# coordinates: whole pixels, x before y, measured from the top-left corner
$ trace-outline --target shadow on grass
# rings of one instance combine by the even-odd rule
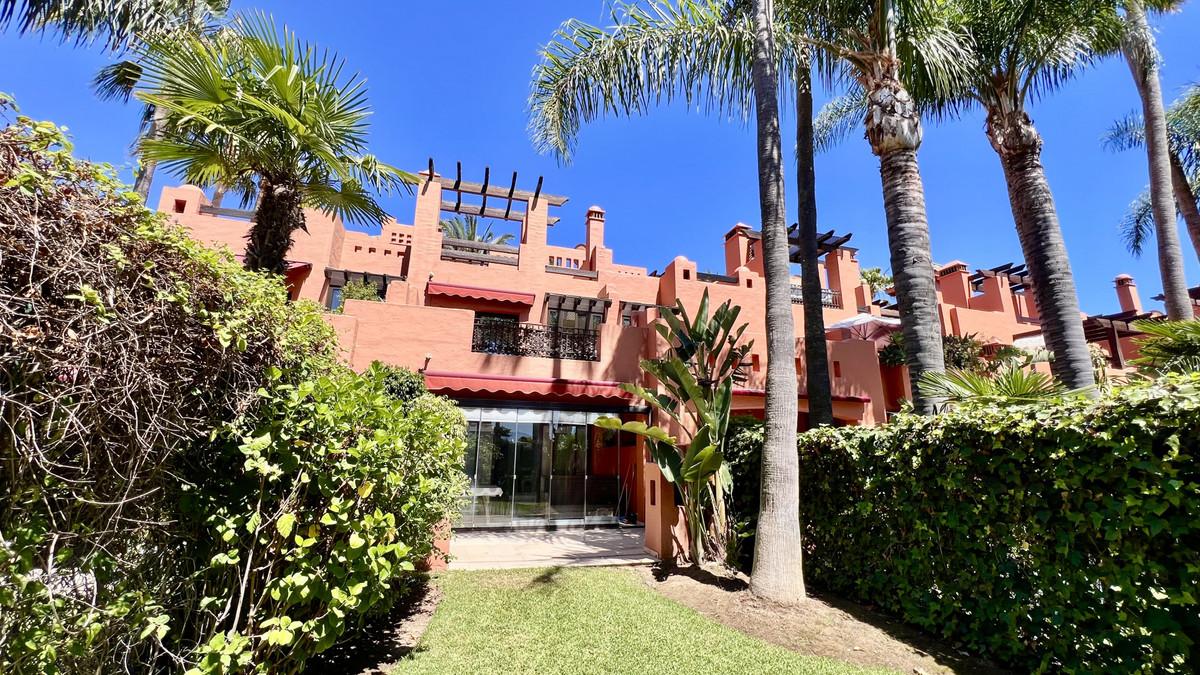
[[[544,587],[557,584],[559,581],[559,576],[564,568],[562,565],[559,565],[547,568],[537,576],[532,579],[529,584],[529,588]]]
[[[310,659],[306,665],[303,675],[314,675],[330,673],[367,675],[386,673],[391,666],[420,650],[418,643],[431,616],[441,598],[441,591],[425,578],[410,594],[398,601],[392,609],[385,614],[369,618],[355,633],[324,652]]]
[[[930,657],[957,673],[972,673],[987,674],[1012,672],[983,659],[974,656],[939,638],[875,609],[820,590],[809,587],[808,600],[821,603],[845,613],[856,621],[871,626],[897,641],[903,643],[921,655]],[[650,570],[656,582],[663,582],[672,577],[685,577],[712,589],[730,594],[733,603],[751,603],[771,606],[782,615],[790,612],[789,608],[750,596],[748,580],[744,575],[727,573],[689,565],[680,566],[659,563]],[[755,633],[744,627],[718,619],[722,623],[744,632]]]

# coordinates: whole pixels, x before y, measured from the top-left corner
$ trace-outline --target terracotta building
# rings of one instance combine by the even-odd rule
[[[591,425],[600,414],[648,421],[649,409],[619,388],[621,382],[643,382],[638,361],[660,355],[665,345],[652,327],[660,311],[679,299],[692,311],[706,290],[714,304],[729,299],[741,307],[754,347],[748,363],[749,380],[735,392],[734,410],[761,416],[765,391],[765,290],[758,233],[739,223],[724,236],[725,269],[719,274],[700,270],[695,262],[678,255],[659,272],[620,263],[605,242],[606,212],[598,206],[589,207],[577,247],[549,246],[547,228],[579,226],[560,222],[555,212],[568,198],[543,192],[540,178],[534,190],[518,189],[516,176],[500,185],[446,178],[426,171],[417,190],[412,224],[387,222],[378,235],[347,230],[340,221],[318,212],[306,212],[307,232],[297,232],[287,276],[293,298],[313,300],[326,306],[348,363],[360,370],[377,360],[422,371],[430,390],[457,399],[468,417],[470,440],[464,466],[472,481],[472,498],[459,527],[644,522],[648,549],[671,555],[675,510],[654,464],[647,462],[638,438]],[[859,262],[847,236],[830,233],[821,237],[823,293],[835,416],[843,424],[881,424],[908,393],[904,368],[880,366],[878,351],[898,325],[895,308],[875,299],[861,280]],[[990,348],[1015,344],[1037,347],[1041,332],[1023,266],[1005,265],[975,272],[955,261],[937,269],[942,324],[945,334],[973,335]],[[199,240],[242,252],[251,213],[213,207],[201,189],[184,186],[164,189],[159,204]],[[1132,279],[1118,277],[1122,314],[1086,318],[1089,339],[1102,343],[1119,368],[1131,351],[1127,321],[1143,314]],[[450,239],[440,231],[441,219],[468,214],[520,223],[520,235],[512,246]],[[803,346],[798,339],[796,355],[801,429],[807,425]],[[344,299],[347,283],[373,285],[379,301]],[[803,302],[797,277],[793,285],[793,315],[801,337]]]

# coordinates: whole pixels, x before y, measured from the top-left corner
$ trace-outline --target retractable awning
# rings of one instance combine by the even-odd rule
[[[428,282],[426,291],[427,295],[438,295],[466,299],[518,305],[532,306],[536,298],[535,294],[496,289],[436,282]]]
[[[488,397],[499,395],[516,396],[550,400],[606,399],[610,401],[629,402],[634,397],[620,389],[620,383],[613,381],[586,380],[558,378],[539,378],[439,371],[425,371],[426,387],[432,392],[462,397],[472,395],[481,395]]]

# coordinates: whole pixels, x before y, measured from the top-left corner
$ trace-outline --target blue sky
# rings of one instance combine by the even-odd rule
[[[384,160],[415,171],[433,157],[443,172],[460,160],[468,177],[479,181],[485,165],[506,179],[516,169],[524,187],[545,175],[545,190],[572,198],[558,213],[564,219],[551,231],[551,243],[572,246],[582,241],[584,209],[597,203],[608,211],[606,239],[618,262],[661,269],[678,253],[697,261],[702,269],[723,271],[722,235],[736,222],[758,223],[753,127],[736,120],[721,120],[681,106],[660,109],[647,117],[605,119],[584,129],[571,166],[535,153],[526,131],[526,100],[537,51],[562,21],[571,17],[602,24],[608,16],[604,0],[529,0],[519,3],[472,0],[426,3],[340,2],[335,5],[317,0],[234,0],[235,10],[263,8],[294,28],[306,39],[334,49],[367,78],[375,112],[371,147]],[[1117,311],[1112,278],[1126,272],[1136,277],[1144,303],[1162,290],[1153,249],[1139,261],[1124,250],[1116,224],[1146,182],[1146,159],[1140,152],[1111,154],[1098,141],[1113,120],[1138,108],[1136,92],[1124,62],[1106,60],[1031,109],[1046,142],[1044,157],[1085,312]],[[978,268],[1021,259],[999,162],[983,134],[983,118],[977,112],[955,121],[927,125],[921,156],[935,261],[961,259]],[[80,156],[112,163],[131,175],[129,147],[138,126],[136,106],[98,102],[88,86],[95,71],[114,57],[96,49],[76,48],[10,31],[0,35],[0,63],[8,64],[0,90],[15,95],[25,114],[69,126]],[[888,266],[878,164],[858,135],[817,160],[819,212],[821,228],[853,232],[864,266]],[[1194,44],[1200,32],[1200,8],[1193,3],[1182,12],[1156,19],[1168,103],[1189,83],[1200,81],[1200,54]],[[412,197],[395,197],[387,205],[400,222],[411,222]],[[1200,267],[1181,227],[1190,284],[1200,283]],[[164,174],[156,182],[153,203],[161,186],[174,180]],[[794,214],[793,185],[789,181],[789,213]],[[785,132],[795,122],[784,118]]]

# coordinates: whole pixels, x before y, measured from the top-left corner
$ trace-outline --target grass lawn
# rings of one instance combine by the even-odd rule
[[[458,571],[441,574],[436,580],[445,594],[417,650],[390,672],[397,673],[735,673],[743,675],[762,673],[853,673],[876,672],[824,658],[801,655],[728,629],[652,591],[631,570],[616,568],[551,568],[530,570]]]

